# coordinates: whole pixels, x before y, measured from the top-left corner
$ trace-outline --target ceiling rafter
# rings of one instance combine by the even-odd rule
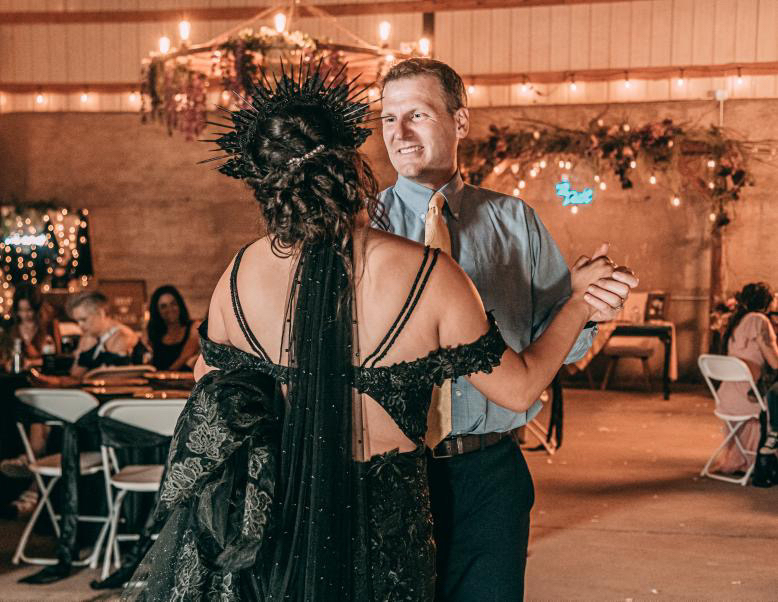
[[[15,25],[34,24],[133,23],[175,21],[185,17],[191,21],[214,21],[245,20],[254,16],[260,6],[226,6],[217,8],[190,8],[147,10],[87,11],[10,11],[0,12],[0,24]],[[615,0],[426,0],[406,1],[383,1],[368,3],[319,4],[312,3],[295,5],[296,15],[306,17],[319,17],[323,11],[334,17],[346,16],[375,15],[406,13],[424,13],[472,10],[613,3]],[[620,0],[630,2],[638,0]]]

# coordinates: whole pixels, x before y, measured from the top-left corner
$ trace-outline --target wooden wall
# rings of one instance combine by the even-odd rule
[[[434,54],[464,75],[550,71],[571,72],[602,68],[632,69],[643,67],[712,65],[778,61],[778,0],[638,0],[619,2],[439,12],[435,19]],[[138,80],[141,59],[157,48],[159,36],[166,35],[177,44],[177,21],[154,23],[0,24],[0,90],[3,83],[134,82]],[[525,92],[518,86],[477,86],[471,95],[472,106],[677,100],[709,98],[713,89],[727,89],[732,97],[778,97],[778,75],[745,76],[739,86],[734,77],[694,78],[679,87],[673,78],[654,81],[632,80],[628,89],[623,81],[579,83],[573,92],[567,84],[534,85]],[[393,24],[390,45],[396,47],[403,41],[416,41],[422,34],[422,13],[402,12],[393,14],[339,17],[337,24],[327,19],[301,18],[290,25],[316,36],[324,36],[340,42],[354,42],[345,30],[370,43],[378,43],[377,24],[384,19]],[[265,0],[0,0],[0,11],[63,10],[74,11],[172,9],[238,6],[268,6],[275,3]],[[48,99],[45,107],[35,106],[32,93],[5,97],[0,110],[136,110],[126,94],[99,94],[82,104],[76,94]],[[192,21],[192,43],[200,43],[239,25],[239,21]],[[341,4],[336,0],[316,0],[316,4]]]

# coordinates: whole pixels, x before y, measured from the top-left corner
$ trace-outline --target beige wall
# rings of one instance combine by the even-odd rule
[[[212,288],[234,251],[259,233],[258,213],[250,193],[241,185],[195,162],[207,156],[207,145],[184,142],[180,136],[169,137],[159,126],[140,124],[136,114],[66,113],[36,114],[0,114],[0,154],[4,162],[0,174],[0,199],[7,201],[51,199],[90,210],[95,270],[99,278],[145,278],[150,290],[169,281],[182,289],[194,314],[204,314]],[[594,203],[573,216],[552,193],[558,170],[549,169],[525,190],[524,198],[538,211],[568,260],[592,251],[600,240],[611,241],[613,258],[633,266],[641,278],[641,290],[668,290],[675,296],[669,312],[678,325],[682,372],[688,372],[701,348],[706,321],[706,298],[709,274],[708,237],[708,208],[685,198],[680,208],[669,205],[669,192],[638,182],[632,191],[621,191],[613,178],[608,178],[608,191],[597,193]],[[760,278],[778,285],[778,262],[775,257],[774,233],[778,232],[778,205],[772,197],[778,184],[776,168],[755,163],[756,187],[747,189],[728,230],[727,278],[731,289]],[[584,125],[602,107],[570,106],[517,109],[478,109],[473,111],[473,136],[483,135],[489,123],[508,124],[513,117],[526,116],[567,125]],[[778,138],[778,101],[729,101],[724,112],[726,125],[752,138]],[[633,124],[669,116],[678,122],[706,124],[718,120],[718,107],[711,102],[638,104],[630,107],[629,117]],[[384,186],[394,179],[379,136],[374,136],[366,146]],[[508,173],[485,184],[509,193],[516,185]],[[573,181],[584,186],[593,176],[582,168],[574,170]],[[624,108],[615,108],[604,119],[618,121],[625,118]]]

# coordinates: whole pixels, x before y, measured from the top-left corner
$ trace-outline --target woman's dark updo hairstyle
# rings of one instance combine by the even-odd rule
[[[272,243],[273,250],[279,254],[289,254],[295,246],[323,242],[335,242],[350,271],[350,253],[346,253],[357,213],[365,207],[372,221],[379,222],[378,184],[366,159],[354,147],[337,144],[341,137],[328,111],[319,106],[291,105],[257,123],[252,149],[252,158],[263,176],[248,181],[260,206]],[[297,166],[291,166],[289,162],[314,150],[321,145],[325,148]]]
[[[728,323],[723,340],[723,345],[724,353],[728,353],[728,347],[729,341],[733,332],[744,316],[749,313],[756,312],[765,313],[769,307],[773,298],[773,294],[768,284],[762,282],[746,284],[741,291],[735,294],[735,298],[737,302],[736,308]]]

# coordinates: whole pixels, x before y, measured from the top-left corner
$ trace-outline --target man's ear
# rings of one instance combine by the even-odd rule
[[[458,139],[462,139],[466,138],[469,132],[469,127],[470,123],[469,118],[469,112],[467,108],[463,107],[454,112],[454,118],[456,126],[456,134]]]

